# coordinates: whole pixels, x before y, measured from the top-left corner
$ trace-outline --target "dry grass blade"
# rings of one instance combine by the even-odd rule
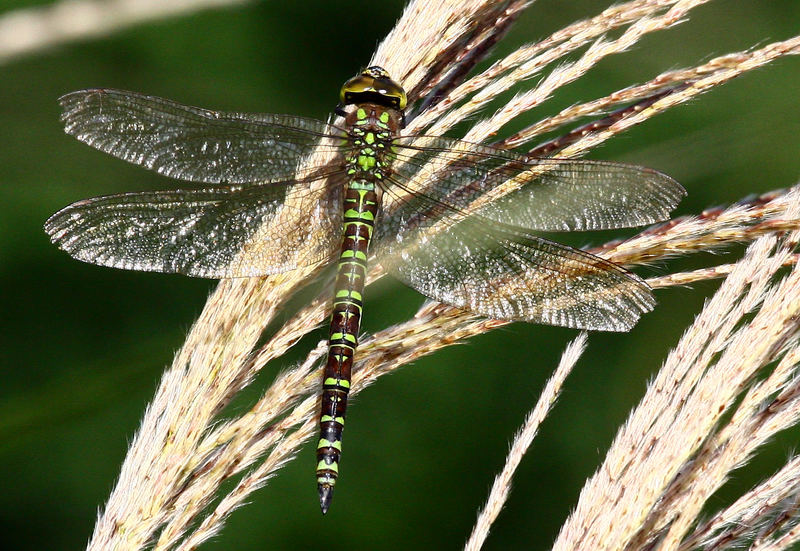
[[[731,273],[735,267],[735,264],[725,264],[686,272],[679,272],[663,276],[647,278],[646,283],[653,289],[657,289],[675,286],[683,286],[698,282],[716,279],[725,277]],[[794,253],[785,260],[784,266],[792,266],[797,265],[800,261],[800,255]],[[799,223],[792,223],[792,229],[797,229]]]
[[[528,414],[522,427],[514,439],[503,469],[496,477],[486,504],[480,514],[465,548],[471,551],[480,549],[488,536],[489,530],[499,514],[510,492],[513,475],[538,432],[539,427],[557,400],[564,382],[585,349],[588,335],[584,332],[567,346],[557,368],[545,386],[533,410]]]
[[[202,458],[196,455],[195,449],[221,409],[228,403],[237,383],[241,384],[241,367],[246,365],[250,353],[257,343],[264,328],[291,289],[302,281],[302,273],[291,272],[294,279],[272,278],[270,286],[261,279],[223,280],[209,299],[203,313],[190,331],[185,345],[178,353],[171,369],[167,371],[131,445],[118,482],[98,523],[88,549],[107,549],[120,546],[120,538],[124,538],[124,549],[142,549],[159,529],[177,512],[175,505],[187,480]]]
[[[525,129],[502,141],[499,146],[513,148],[518,147],[543,134],[558,129],[581,118],[600,115],[617,106],[646,99],[656,94],[665,94],[663,90],[674,93],[682,90],[698,79],[723,74],[732,77],[728,71],[740,67],[749,71],[752,67],[749,62],[756,59],[766,63],[776,55],[784,55],[788,53],[797,53],[798,43],[796,39],[775,43],[759,50],[733,53],[718,57],[705,64],[692,68],[665,72],[643,84],[616,91],[602,98],[568,107],[556,115],[547,118]]]
[[[97,523],[88,549],[193,549],[221,530],[226,518],[293,456],[314,432],[319,373],[314,369],[324,348],[316,347],[302,364],[283,373],[251,408],[223,421],[218,417],[230,400],[269,362],[277,358],[322,322],[328,311],[329,296],[324,293],[294,315],[264,343],[261,334],[288,297],[315,273],[309,268],[270,278],[221,281],[163,379],[130,447],[118,481]],[[769,278],[780,266],[797,260],[791,251],[774,252],[775,233],[795,229],[799,217],[790,210],[796,194],[775,195],[694,218],[679,219],[645,232],[630,240],[598,249],[598,254],[625,265],[646,263],[672,256],[760,238],[742,263],[732,269],[724,285],[670,358],[654,386],[655,398],[682,405],[682,392],[700,392],[700,371],[717,353],[747,337],[737,320],[762,304],[758,327],[772,327],[788,343],[792,326],[781,301],[792,291],[797,275],[774,287]],[[483,140],[501,126],[550,96],[559,86],[581,76],[602,58],[630,47],[645,34],[675,25],[700,1],[631,1],[563,30],[538,44],[521,50],[461,85],[414,121],[417,128],[445,129],[494,98],[498,91],[521,82],[564,55],[594,41],[578,61],[558,67],[533,90],[522,95],[468,133],[473,140]],[[458,4],[419,0],[412,3],[374,57],[424,98],[440,83],[446,90],[459,79],[458,70],[467,66],[500,36],[486,30],[495,22],[509,23],[527,3],[476,1]],[[378,332],[360,344],[352,389],[355,394],[382,376],[427,354],[506,324],[501,321],[480,319],[448,306],[428,302],[409,320]],[[650,542],[648,534],[637,535],[636,528],[647,525],[670,541],[680,541],[688,529],[688,518],[654,505],[656,496],[643,494],[625,523],[614,505],[596,512],[586,503],[635,471],[629,457],[611,450],[607,464],[586,489],[578,508],[563,530],[556,548],[619,548],[634,541]],[[581,137],[561,153],[573,156],[699,93],[783,55],[798,53],[798,38],[725,58],[726,62],[673,73],[690,84],[592,134]],[[661,412],[649,418],[637,412],[618,440],[656,447],[667,441],[657,430],[675,429],[677,418]],[[560,124],[608,107],[611,101],[629,101],[670,79],[663,75],[631,93],[621,92],[553,120]],[[752,454],[743,443],[747,436],[759,442],[770,435],[764,425],[752,424],[752,410],[739,431],[714,433],[714,438]],[[692,478],[679,478],[676,471],[651,487],[670,490],[675,502],[692,511]],[[684,449],[711,456],[722,474],[704,489],[705,495],[722,482],[733,457],[702,448],[703,439],[686,444]],[[504,474],[502,484],[483,517],[475,541],[483,540],[507,490],[509,475]],[[217,496],[222,483],[239,475],[236,485],[226,496]],[[790,378],[789,365],[769,388],[778,388]],[[615,40],[599,39],[604,33],[625,26]],[[624,479],[628,489],[648,477],[639,471],[640,479]],[[710,404],[726,408],[730,401],[717,396]],[[648,465],[652,474],[668,475],[669,471]],[[463,110],[451,110],[474,91]],[[438,61],[444,59],[456,67],[454,74]],[[758,388],[754,390],[749,404],[759,403]],[[781,427],[794,419],[788,414],[780,418]],[[675,277],[671,284],[689,280],[693,276]],[[704,417],[705,424],[719,418],[718,413]],[[684,407],[678,415],[688,418],[693,412]],[[737,389],[752,381],[743,375]],[[764,358],[777,351],[761,350]],[[529,442],[530,430],[519,441]]]
[[[790,460],[776,473],[743,495],[730,506],[716,513],[712,518],[698,526],[686,540],[681,543],[680,550],[688,550],[700,547],[707,549],[719,549],[727,547],[743,547],[753,538],[753,534],[774,535],[776,525],[787,516],[795,516],[800,492],[800,458],[795,457]],[[795,363],[797,363],[797,348],[785,356],[783,362],[790,356],[794,356]]]
[[[797,229],[797,220],[787,212],[792,198],[783,189],[768,193],[756,198],[748,198],[727,208],[709,209],[697,216],[678,218],[644,231],[625,241],[612,243],[588,250],[614,262],[629,266],[643,264],[693,252],[714,251],[738,242],[749,242],[762,235]]]
[[[445,3],[427,0],[410,3],[401,19],[378,47],[370,62],[385,68],[406,87],[411,101],[415,100],[423,90],[437,85],[444,76],[444,70],[452,68],[491,32],[495,25],[487,24],[519,13],[528,5],[529,1],[509,0],[488,3],[484,0],[471,0],[455,3]],[[413,36],[414,48],[407,47]]]
[[[794,232],[780,242],[774,235],[758,238],[672,352],[640,404],[616,438],[603,465],[583,489],[577,509],[564,526],[554,549],[645,549],[657,539],[660,549],[677,549],[708,498],[747,457],[769,437],[800,419],[800,410],[793,408],[777,422],[778,415],[763,415],[763,401],[786,386],[796,367],[796,362],[787,359],[766,380],[754,385],[757,374],[777,357],[783,357],[796,341],[800,308],[800,271],[796,268],[778,283],[771,282],[797,243]],[[789,193],[790,206],[787,217],[796,219],[800,213],[800,191]],[[745,318],[756,311],[752,322]]]
[[[638,20],[677,3],[677,0],[637,0],[608,8],[596,17],[578,22],[558,31],[540,42],[523,47],[497,62],[484,72],[470,79],[454,90],[438,105],[415,120],[408,131],[416,132],[436,121],[436,126],[429,128],[427,132],[435,135],[443,132],[478,111],[499,94],[524,80],[532,77],[546,67],[605,33]],[[472,94],[471,98],[457,109],[452,107]]]
[[[549,98],[555,90],[579,78],[603,59],[611,55],[622,53],[634,45],[647,34],[668,28],[680,22],[690,10],[708,0],[679,1],[663,14],[645,16],[635,21],[619,38],[609,41],[601,39],[593,43],[578,61],[564,64],[557,67],[533,89],[514,98],[489,118],[474,125],[465,138],[469,141],[483,142],[499,129],[519,115],[539,105]]]
[[[800,51],[800,35],[787,40],[774,43],[754,51],[722,56],[731,65],[723,64],[719,70],[688,82],[689,86],[676,88],[674,93],[660,99],[647,109],[633,113],[630,117],[625,118],[603,131],[589,134],[576,144],[561,151],[560,155],[568,157],[579,156],[617,134],[634,126],[662,111],[687,101],[744,73],[760,67],[786,55],[797,55]],[[694,70],[700,75],[706,70],[703,65]]]
[[[168,2],[157,0],[62,0],[46,5],[19,9],[5,13],[0,18],[0,64],[18,57],[77,40],[102,36],[150,21],[187,14],[203,10],[230,6],[244,3],[248,0],[184,0]]]

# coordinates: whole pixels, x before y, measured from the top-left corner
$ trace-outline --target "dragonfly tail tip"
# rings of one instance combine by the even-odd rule
[[[326,514],[330,506],[332,500],[333,490],[332,486],[328,484],[318,484],[318,490],[321,510],[323,515]]]

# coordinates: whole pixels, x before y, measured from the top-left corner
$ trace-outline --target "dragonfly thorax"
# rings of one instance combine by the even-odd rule
[[[346,156],[346,173],[353,180],[367,180],[374,183],[384,180],[390,175],[391,166],[392,144],[402,124],[402,113],[398,110],[371,103],[355,105],[346,115],[346,125],[350,138],[351,150]]]

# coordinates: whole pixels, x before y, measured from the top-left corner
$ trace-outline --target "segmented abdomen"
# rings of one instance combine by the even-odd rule
[[[368,249],[377,208],[377,197],[373,184],[359,180],[349,185],[344,198],[344,238],[338,268],[330,330],[328,359],[324,370],[319,443],[317,449],[317,479],[320,493],[330,493],[336,481],[341,450],[341,441],[349,391],[353,356],[356,349],[362,310],[362,296],[366,275]]]

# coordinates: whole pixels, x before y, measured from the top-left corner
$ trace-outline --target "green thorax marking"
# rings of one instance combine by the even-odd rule
[[[389,176],[392,162],[391,144],[402,124],[402,113],[395,109],[374,104],[365,104],[348,113],[346,120],[348,130],[351,136],[351,150],[346,157],[346,172],[352,179],[349,187],[361,186],[383,180]]]

